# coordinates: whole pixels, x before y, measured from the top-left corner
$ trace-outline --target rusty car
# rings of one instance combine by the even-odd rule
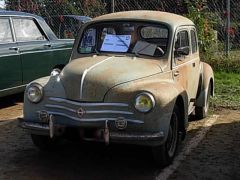
[[[151,153],[157,165],[164,166],[171,164],[176,154],[180,139],[184,139],[190,114],[194,114],[198,120],[207,116],[209,105],[209,97],[214,95],[214,80],[212,68],[207,64],[200,61],[198,40],[196,27],[192,21],[185,17],[170,13],[155,11],[129,11],[109,14],[98,17],[82,26],[75,41],[70,62],[58,73],[54,73],[50,76],[38,79],[28,84],[25,92],[24,109],[24,115],[20,122],[21,127],[25,128],[31,135],[34,144],[41,149],[45,150],[54,147],[57,140],[66,137],[70,134],[80,140],[88,140],[104,142],[107,144],[114,143],[142,145],[151,147]]]

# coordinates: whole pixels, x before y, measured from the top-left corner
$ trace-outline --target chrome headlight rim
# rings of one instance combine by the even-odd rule
[[[135,98],[134,106],[136,110],[142,113],[149,113],[154,108],[156,103],[155,100],[154,96],[150,93],[148,92],[143,92],[138,94],[137,94]],[[142,96],[146,96],[151,101],[152,107],[148,109],[141,109],[137,107],[137,103],[138,99]]]
[[[27,97],[30,102],[35,104],[41,102],[41,99],[42,101],[44,95],[43,86],[37,83],[32,83],[28,85],[26,89],[26,93]],[[40,96],[35,100],[31,99],[29,92],[29,90],[32,88],[37,88],[37,91],[38,89],[40,93],[39,94]]]

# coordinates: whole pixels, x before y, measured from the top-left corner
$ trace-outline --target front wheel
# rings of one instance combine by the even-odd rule
[[[173,160],[177,150],[179,137],[179,126],[180,114],[179,110],[177,106],[175,106],[172,114],[170,123],[169,128],[168,134],[166,142],[162,145],[158,146],[152,148],[153,156],[155,161],[158,166],[163,167],[167,166],[172,163]]]

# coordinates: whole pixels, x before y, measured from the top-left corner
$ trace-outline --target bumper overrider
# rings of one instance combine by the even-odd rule
[[[118,142],[134,144],[153,145],[157,145],[164,140],[164,132],[146,132],[142,130],[140,131],[136,130],[138,126],[143,130],[144,124],[144,120],[139,119],[135,118],[137,117],[131,109],[128,104],[122,103],[89,103],[72,101],[67,99],[50,97],[47,102],[41,110],[37,110],[34,119],[20,119],[20,126],[28,131],[33,134],[47,135],[51,137],[64,135],[64,134],[68,128],[75,128],[79,129],[79,134],[83,139],[88,140],[104,141],[107,145],[110,142]],[[91,136],[87,133],[85,132],[91,129]],[[85,137],[84,133],[88,134],[88,136]]]

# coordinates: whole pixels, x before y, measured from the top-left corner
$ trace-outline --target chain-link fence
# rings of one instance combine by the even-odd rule
[[[183,15],[189,15],[189,10],[192,6],[196,6],[195,11],[201,11],[206,8],[208,12],[208,16],[204,23],[203,28],[208,29],[209,21],[214,22],[211,26],[215,29],[215,40],[218,40],[218,50],[228,50],[228,48],[234,49],[239,48],[240,42],[240,1],[236,0],[159,0],[84,0],[5,0],[5,8],[9,10],[15,10],[33,13],[41,16],[45,18],[47,22],[59,38],[71,38],[75,35],[76,31],[81,24],[82,23],[89,20],[89,17],[94,17],[114,11],[143,10],[152,10],[165,11]],[[197,12],[192,11],[197,15]]]

